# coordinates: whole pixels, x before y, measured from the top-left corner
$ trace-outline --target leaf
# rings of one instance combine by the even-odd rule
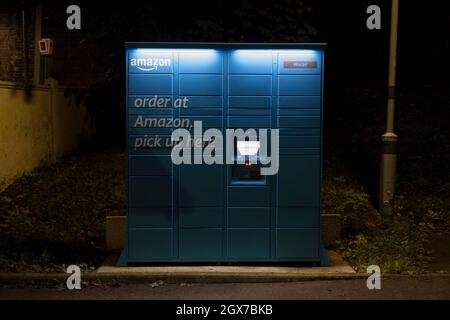
[[[162,280],[158,280],[150,284],[151,287],[154,288],[164,285],[164,282]]]

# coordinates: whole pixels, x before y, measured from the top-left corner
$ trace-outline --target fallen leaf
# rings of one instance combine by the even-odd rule
[[[164,282],[161,280],[157,280],[159,281],[156,281],[152,283],[151,282],[151,287],[154,288],[164,285]]]

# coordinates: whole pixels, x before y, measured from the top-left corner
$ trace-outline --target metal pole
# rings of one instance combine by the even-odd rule
[[[380,190],[380,211],[386,214],[392,214],[395,191],[396,177],[397,145],[398,137],[394,132],[394,116],[395,98],[396,76],[397,44],[398,18],[399,0],[392,0],[391,15],[390,45],[389,66],[388,91],[387,116],[386,131],[382,136],[383,149],[381,159]]]

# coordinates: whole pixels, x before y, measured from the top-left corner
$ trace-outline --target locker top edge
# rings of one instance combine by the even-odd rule
[[[128,49],[137,48],[193,48],[216,49],[304,49],[325,50],[326,46],[326,43],[221,43],[209,42],[211,43],[203,42],[125,42],[124,46]]]

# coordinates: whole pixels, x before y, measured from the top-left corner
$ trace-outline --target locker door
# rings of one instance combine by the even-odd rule
[[[276,220],[276,257],[280,259],[317,260],[319,253],[319,242],[321,159],[321,77],[321,54],[304,51],[302,52],[283,52],[278,55],[278,115],[277,119],[280,130],[280,167],[277,180],[278,190],[278,198]]]
[[[206,165],[200,155],[198,159],[201,164],[183,164],[178,167],[178,200],[179,228],[178,232],[179,242],[179,259],[184,260],[216,260],[222,258],[223,218],[223,197],[224,192],[223,183],[223,167],[219,165]],[[224,88],[223,59],[222,52],[215,50],[189,50],[189,52],[179,51],[179,88],[177,93],[178,97],[188,97],[188,107],[179,110],[178,116],[183,119],[188,119],[191,126],[196,121],[202,121],[202,133],[209,128],[223,129],[223,94]],[[189,129],[192,139],[196,139],[193,129]],[[194,154],[192,149],[192,162],[194,162]]]
[[[260,168],[255,164],[251,167],[246,167],[242,164],[227,165],[227,190],[228,194],[227,201],[227,258],[234,260],[266,260],[270,258],[271,251],[270,246],[270,222],[272,201],[271,200],[271,178],[259,175]],[[230,50],[228,54],[228,108],[227,127],[244,129],[253,128],[257,130],[261,128],[272,128],[273,54],[266,50]]]
[[[129,64],[128,85],[128,160],[128,224],[129,228],[128,237],[129,257],[130,261],[147,261],[170,260],[174,258],[174,247],[173,238],[174,234],[173,197],[172,193],[173,183],[173,169],[170,157],[170,149],[164,145],[165,139],[170,138],[172,129],[156,126],[154,121],[172,119],[173,115],[173,109],[169,104],[167,108],[149,108],[149,99],[160,99],[164,101],[173,99],[173,63],[151,70],[144,70]],[[142,58],[142,55],[151,57],[156,54],[151,50],[144,53],[132,50],[128,51],[129,60]],[[158,53],[158,57],[164,60],[173,61],[173,53]],[[161,145],[156,143],[156,135],[161,139]]]

